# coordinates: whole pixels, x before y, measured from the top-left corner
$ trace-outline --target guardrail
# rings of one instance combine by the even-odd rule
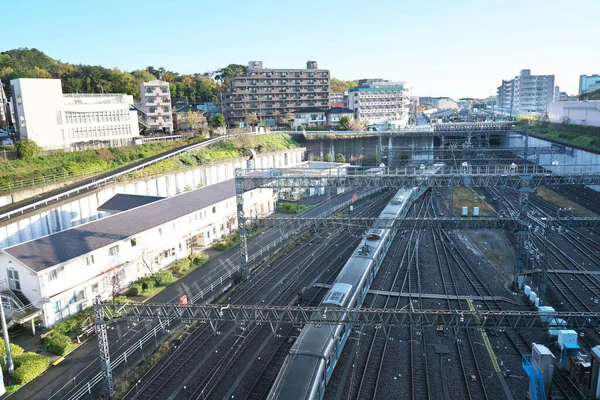
[[[0,220],[9,219],[19,215],[23,215],[25,212],[36,209],[38,207],[43,207],[49,204],[60,200],[100,186],[118,177],[129,174],[135,171],[140,170],[164,160],[181,155],[181,154],[219,142],[223,141],[232,137],[232,135],[223,135],[179,150],[157,158],[112,174],[109,176],[95,180],[91,182],[53,196],[2,214],[0,214]]]
[[[173,318],[168,318],[160,322],[150,331],[123,352],[111,360],[111,368],[114,369],[127,361],[127,359],[137,351],[143,349],[143,346],[151,340],[155,339],[161,331],[173,321]],[[224,283],[229,281],[234,274],[240,271],[242,265],[238,264],[231,269],[223,274],[218,278],[212,281],[210,285],[192,297],[189,302],[193,304],[203,299]],[[281,236],[250,256],[248,262],[253,264],[266,253],[280,244],[284,241],[296,235],[310,224],[310,220],[307,223],[300,227],[288,232]],[[103,373],[99,372],[74,393],[68,397],[62,397],[70,400],[79,400],[91,394],[94,387],[103,380]],[[350,199],[335,206],[330,209],[319,214],[315,217],[322,217],[336,212],[352,204],[354,200]],[[365,191],[356,198],[362,198],[367,197],[380,190],[379,187]]]

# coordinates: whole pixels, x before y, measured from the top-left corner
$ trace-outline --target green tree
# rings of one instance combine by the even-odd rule
[[[38,157],[41,153],[42,150],[39,145],[32,140],[27,139],[23,140],[17,142],[15,146],[17,151],[18,157],[21,159],[30,159]]]
[[[256,113],[252,113],[248,115],[247,120],[247,124],[251,126],[257,126],[259,121],[257,116]]]
[[[341,153],[337,153],[335,157],[335,161],[339,163],[345,163],[345,156]]]
[[[292,122],[294,119],[294,114],[292,113],[287,113],[284,117],[283,115],[282,121],[284,124],[291,128]]]
[[[333,162],[333,157],[331,153],[326,153],[324,156],[324,161],[327,162]]]
[[[198,113],[190,110],[186,114],[186,124],[188,128],[194,130],[198,130],[199,128],[200,121],[200,117]]]
[[[350,124],[351,118],[347,116],[344,116],[340,118],[339,125],[340,130],[348,130]]]
[[[211,125],[216,128],[218,128],[224,126],[225,126],[225,119],[223,115],[219,113],[218,113],[216,114],[215,114],[211,121]]]
[[[213,75],[216,80],[221,81],[224,89],[231,87],[231,79],[236,76],[241,75],[246,75],[248,72],[248,66],[236,64],[230,64],[226,67],[213,72]]]

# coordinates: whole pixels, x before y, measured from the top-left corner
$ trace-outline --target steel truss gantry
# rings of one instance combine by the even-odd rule
[[[284,188],[288,187],[297,188],[341,187],[350,188],[375,187],[407,188],[414,187],[448,187],[467,186],[476,187],[499,186],[517,189],[525,185],[532,187],[537,187],[545,185],[569,185],[573,184],[592,185],[600,184],[600,168],[596,165],[564,165],[559,167],[569,173],[553,173],[540,165],[498,165],[454,167],[447,165],[441,166],[438,172],[434,174],[424,172],[417,167],[405,168],[386,168],[383,175],[370,175],[366,173],[364,168],[348,175],[316,175],[286,174],[284,169],[266,169],[249,171],[236,170],[236,189],[243,192],[259,187]],[[548,166],[556,170],[556,166]]]
[[[427,309],[371,309],[367,308],[353,309],[317,307],[276,306],[217,304],[198,305],[194,304],[112,303],[95,305],[96,310],[101,310],[106,316],[116,319],[124,318],[149,319],[196,321],[209,324],[215,331],[222,322],[233,322],[239,325],[270,324],[274,330],[278,324],[291,324],[301,327],[307,324],[313,324],[317,326],[345,323],[351,323],[356,326],[364,325],[385,327],[396,326],[444,326],[494,328],[524,328],[547,329],[548,325],[540,321],[546,317],[564,320],[568,329],[588,328],[600,331],[600,313],[590,312],[569,312],[543,313],[536,311],[456,310]]]
[[[373,227],[388,229],[406,230],[465,229],[503,229],[514,231],[523,228],[523,221],[517,218],[491,217],[457,218],[431,218],[405,217],[401,219],[350,217],[352,218],[330,217],[309,218],[305,217],[284,217],[278,218],[260,217],[247,220],[254,226],[282,228],[291,228],[306,227],[307,224],[314,228],[328,228],[369,229]],[[538,218],[539,224],[549,225],[550,229],[567,228],[600,228],[600,218],[567,218]]]

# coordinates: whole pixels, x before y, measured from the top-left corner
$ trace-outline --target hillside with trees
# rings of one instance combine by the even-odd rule
[[[247,73],[248,67],[243,65],[233,64],[215,71],[191,74],[180,74],[176,72],[150,66],[145,69],[130,71],[122,71],[117,68],[110,69],[100,66],[70,64],[51,58],[38,49],[20,48],[6,51],[0,53],[0,77],[7,93],[10,97],[10,89],[9,80],[19,78],[52,78],[61,79],[64,93],[125,93],[133,95],[135,99],[140,99],[139,83],[159,78],[170,83],[171,97],[184,97],[193,102],[210,102],[217,103],[220,91],[229,87],[231,78],[238,74]]]
[[[358,80],[352,80],[346,81],[335,78],[332,78],[330,82],[330,89],[331,93],[342,93],[354,87],[358,86]]]

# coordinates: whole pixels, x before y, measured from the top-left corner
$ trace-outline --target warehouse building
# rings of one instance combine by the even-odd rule
[[[0,279],[7,279],[11,291],[19,298],[23,298],[43,311],[42,318],[45,326],[50,326],[92,304],[93,298],[99,296],[106,301],[114,293],[122,292],[138,279],[166,267],[177,260],[188,256],[194,246],[207,246],[232,232],[237,227],[235,188],[233,179],[176,196],[156,201],[60,232],[3,249],[0,255]],[[271,189],[262,188],[244,193],[245,212],[249,217],[268,214],[275,209],[276,197]]]

